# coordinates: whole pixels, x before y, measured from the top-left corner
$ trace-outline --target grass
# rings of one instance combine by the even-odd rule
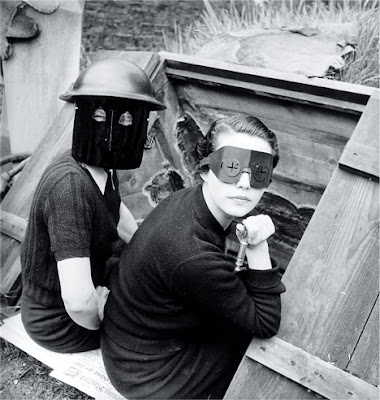
[[[228,8],[219,8],[216,0],[203,0],[205,9],[198,20],[194,21],[192,25],[184,29],[176,25],[174,27],[174,37],[169,37],[164,33],[166,50],[189,55],[195,54],[202,46],[210,41],[219,34],[236,32],[256,28],[272,29],[292,26],[305,27],[316,27],[322,24],[333,24],[352,23],[357,25],[357,37],[353,38],[354,53],[346,57],[344,68],[326,76],[333,79],[375,87],[379,87],[379,0],[331,0],[327,1],[317,0],[263,0],[230,0]]]
[[[18,348],[4,340],[0,338],[0,398],[4,400],[39,400],[43,399],[56,400],[73,400],[71,399],[89,400],[93,398],[86,395],[75,388],[64,383],[50,376],[51,369]]]

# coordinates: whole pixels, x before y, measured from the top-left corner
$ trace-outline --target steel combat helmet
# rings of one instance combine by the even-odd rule
[[[80,74],[70,89],[64,94],[60,96],[60,99],[69,102],[75,102],[77,97],[89,96],[110,97],[121,98],[140,101],[146,103],[150,111],[157,110],[162,110],[166,108],[164,104],[156,99],[155,92],[150,79],[142,69],[136,65],[123,59],[114,58],[98,61],[93,63],[83,71]]]

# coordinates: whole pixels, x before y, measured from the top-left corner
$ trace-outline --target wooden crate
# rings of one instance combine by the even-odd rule
[[[226,399],[307,399],[324,397],[330,399],[379,399],[379,393],[379,156],[379,91],[374,88],[374,93],[342,155],[325,192],[283,278],[287,290],[283,297],[283,317],[278,337],[267,340],[253,340],[246,353],[225,396]]]
[[[191,123],[185,147],[192,147],[196,134],[203,135],[215,117],[235,112],[242,112],[257,116],[278,134],[281,151],[281,159],[275,174],[273,183],[259,206],[275,220],[277,231],[271,242],[271,253],[284,271],[326,186],[344,148],[359,119],[371,92],[370,88],[318,79],[309,79],[293,75],[264,70],[163,52],[158,55],[144,52],[105,51],[97,54],[97,59],[112,57],[124,57],[140,65],[152,79],[156,90],[168,108],[153,115],[151,127],[155,132],[156,146],[145,152],[142,165],[138,170],[121,172],[121,194],[124,201],[138,219],[144,219],[154,206],[143,192],[144,185],[164,170],[163,161],[167,163],[182,179],[186,186],[194,184],[192,171],[188,161],[188,154],[180,149],[178,141],[184,114]],[[0,293],[5,294],[19,286],[18,278],[20,271],[19,259],[20,217],[25,221],[21,225],[21,231],[28,216],[34,190],[43,171],[50,162],[70,146],[74,109],[72,104],[66,104],[55,120],[30,162],[1,204],[3,233],[1,237],[2,257]],[[14,223],[15,233],[10,232]],[[232,250],[236,243],[231,241]]]

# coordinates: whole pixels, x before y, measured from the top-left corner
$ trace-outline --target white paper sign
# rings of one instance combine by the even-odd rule
[[[125,400],[125,398],[119,394],[110,382],[106,373],[100,349],[79,353],[61,354],[45,349],[34,342],[27,334],[21,320],[21,315],[18,314],[5,320],[4,324],[0,328],[0,337],[16,346],[52,369],[51,376],[65,383],[74,387],[98,400]]]

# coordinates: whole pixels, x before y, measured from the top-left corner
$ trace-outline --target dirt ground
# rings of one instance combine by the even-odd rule
[[[74,399],[89,400],[93,398],[68,385],[48,375],[52,370],[16,347],[0,338],[0,400],[61,400]]]

